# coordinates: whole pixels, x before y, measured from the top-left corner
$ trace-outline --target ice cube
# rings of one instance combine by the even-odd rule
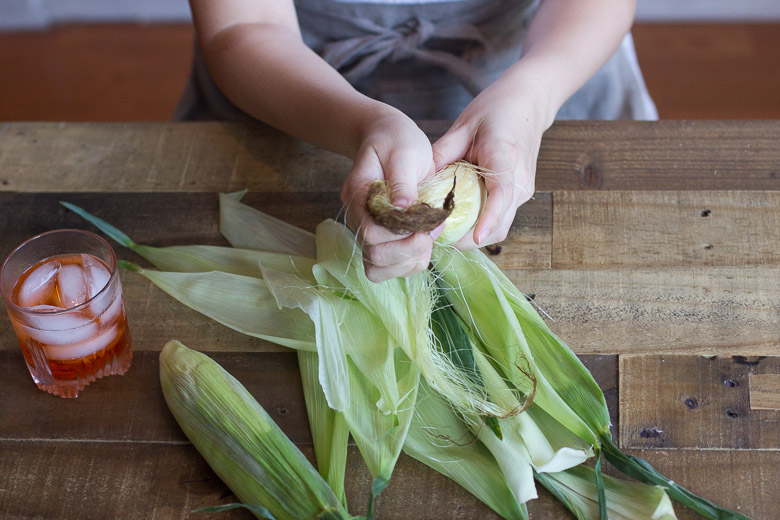
[[[59,346],[44,346],[47,359],[56,359],[60,360],[69,359],[78,359],[86,357],[99,351],[109,346],[115,339],[118,333],[118,327],[114,326],[94,337],[77,343]]]
[[[87,299],[87,284],[85,278],[84,272],[80,266],[75,264],[68,264],[62,266],[59,270],[57,277],[57,283],[59,290],[61,303],[64,308],[71,308],[84,303]]]
[[[49,305],[37,305],[39,306],[28,307],[28,310],[38,313],[45,313],[58,312],[64,310],[60,307]]]
[[[57,345],[65,345],[85,341],[98,333],[98,323],[90,317],[83,313],[66,312],[48,315],[43,313],[33,316],[28,314],[26,318],[30,326],[25,326],[24,331],[34,340],[42,344]]]
[[[113,323],[117,318],[120,314],[122,309],[122,299],[121,295],[117,295],[117,296],[107,309],[99,316],[101,324],[106,324]]]
[[[110,279],[110,272],[102,262],[95,257],[91,255],[82,254],[82,265],[87,286],[88,298],[92,298],[106,286]]]
[[[55,285],[56,276],[61,266],[60,261],[50,261],[42,264],[35,268],[25,279],[17,295],[17,303],[22,307],[31,307],[43,305],[52,298]]]

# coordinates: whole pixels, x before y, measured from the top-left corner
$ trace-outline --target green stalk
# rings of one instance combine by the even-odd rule
[[[659,486],[665,490],[670,497],[710,520],[751,520],[746,515],[718,506],[706,499],[694,494],[661,474],[646,461],[642,458],[629,455],[624,453],[615,445],[610,437],[602,436],[600,440],[606,458],[611,464],[624,473],[644,483]]]

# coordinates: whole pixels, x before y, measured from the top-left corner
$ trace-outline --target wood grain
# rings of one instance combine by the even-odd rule
[[[554,192],[553,267],[558,269],[579,268],[621,267],[626,268],[780,265],[780,216],[776,210],[780,205],[780,192],[646,191],[576,192]]]
[[[0,416],[4,417],[0,437],[7,440],[68,440],[110,442],[143,442],[158,443],[186,441],[164,402],[159,380],[158,352],[135,352],[132,367],[124,376],[114,376],[101,379],[87,386],[77,399],[67,400],[50,395],[36,388],[26,369],[20,352],[0,352],[2,380],[8,382],[8,398],[0,401]],[[242,353],[208,352],[210,356],[241,382],[292,440],[299,444],[310,444],[311,438],[304,403],[296,354],[289,351],[282,353]],[[204,351],[205,344],[195,342],[187,346]]]
[[[5,517],[23,520],[36,518],[87,519],[121,518],[130,520],[191,518],[191,511],[196,508],[237,501],[235,497],[210,469],[190,444],[122,443],[85,442],[80,444],[54,441],[24,442],[22,451],[18,442],[0,441],[0,453],[16,452],[14,456],[0,458],[0,513]],[[742,452],[678,450],[633,450],[632,454],[642,456],[666,475],[697,493],[710,498],[720,505],[738,510],[756,520],[774,520],[774,503],[765,499],[774,493],[780,465],[780,453],[746,450]],[[408,518],[411,510],[416,518],[432,519],[499,518],[455,483],[402,454],[389,486],[378,499],[378,517],[391,520]],[[356,448],[351,446],[348,457],[347,496],[352,513],[364,511],[370,481]],[[569,517],[562,505],[540,488],[540,498],[529,503],[529,511],[535,520],[558,520]],[[222,513],[223,519],[253,519],[247,511]],[[685,520],[698,518],[689,511],[677,505],[678,519]],[[303,446],[302,451],[310,460],[314,457],[310,446]],[[117,477],[116,467],[122,467],[121,476]],[[81,476],[74,481],[73,474]]]
[[[619,365],[620,443],[623,448],[681,448],[741,450],[745,449],[780,450],[780,411],[750,409],[748,376],[758,374],[776,374],[780,369],[780,357],[730,357],[673,356],[621,356]]]
[[[755,374],[751,373],[749,376],[749,390],[750,406],[751,410],[775,410],[780,411],[780,374]]]
[[[780,269],[767,267],[731,268],[708,267],[684,269],[594,269],[508,270],[504,272],[526,295],[531,295],[553,330],[577,353],[649,353],[759,355],[780,355]]]
[[[261,124],[211,123],[7,123],[0,125],[0,191],[229,191],[248,188],[252,191],[329,191],[337,194],[351,164],[349,160],[285,136]],[[705,121],[696,122],[664,121],[660,122],[556,122],[544,135],[537,165],[536,191],[569,190],[678,190],[701,189],[724,190],[780,190],[780,126],[771,121],[729,122]],[[441,123],[425,126],[433,136],[442,133]]]

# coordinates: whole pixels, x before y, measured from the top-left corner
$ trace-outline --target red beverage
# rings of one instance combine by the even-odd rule
[[[63,397],[77,397],[79,391],[94,380],[109,375],[124,374],[131,365],[132,351],[121,287],[113,253],[107,243],[92,234],[108,248],[110,264],[95,255],[87,253],[70,253],[47,256],[24,269],[17,267],[15,271],[21,271],[8,292],[5,287],[10,280],[8,264],[25,245],[51,234],[45,234],[25,243],[12,254],[3,266],[3,296],[26,363],[33,379],[39,388]]]

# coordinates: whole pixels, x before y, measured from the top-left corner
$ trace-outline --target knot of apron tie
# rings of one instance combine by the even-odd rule
[[[437,25],[430,21],[416,17],[390,29],[371,25],[362,27],[368,34],[331,42],[325,45],[322,51],[323,58],[353,84],[370,75],[382,61],[396,62],[411,59],[423,64],[437,66],[447,71],[459,80],[470,93],[476,95],[487,86],[479,69],[459,56],[449,52],[425,48],[425,43],[432,39],[449,40],[475,44],[484,51],[486,47],[485,39],[475,26],[466,24],[454,25]]]

